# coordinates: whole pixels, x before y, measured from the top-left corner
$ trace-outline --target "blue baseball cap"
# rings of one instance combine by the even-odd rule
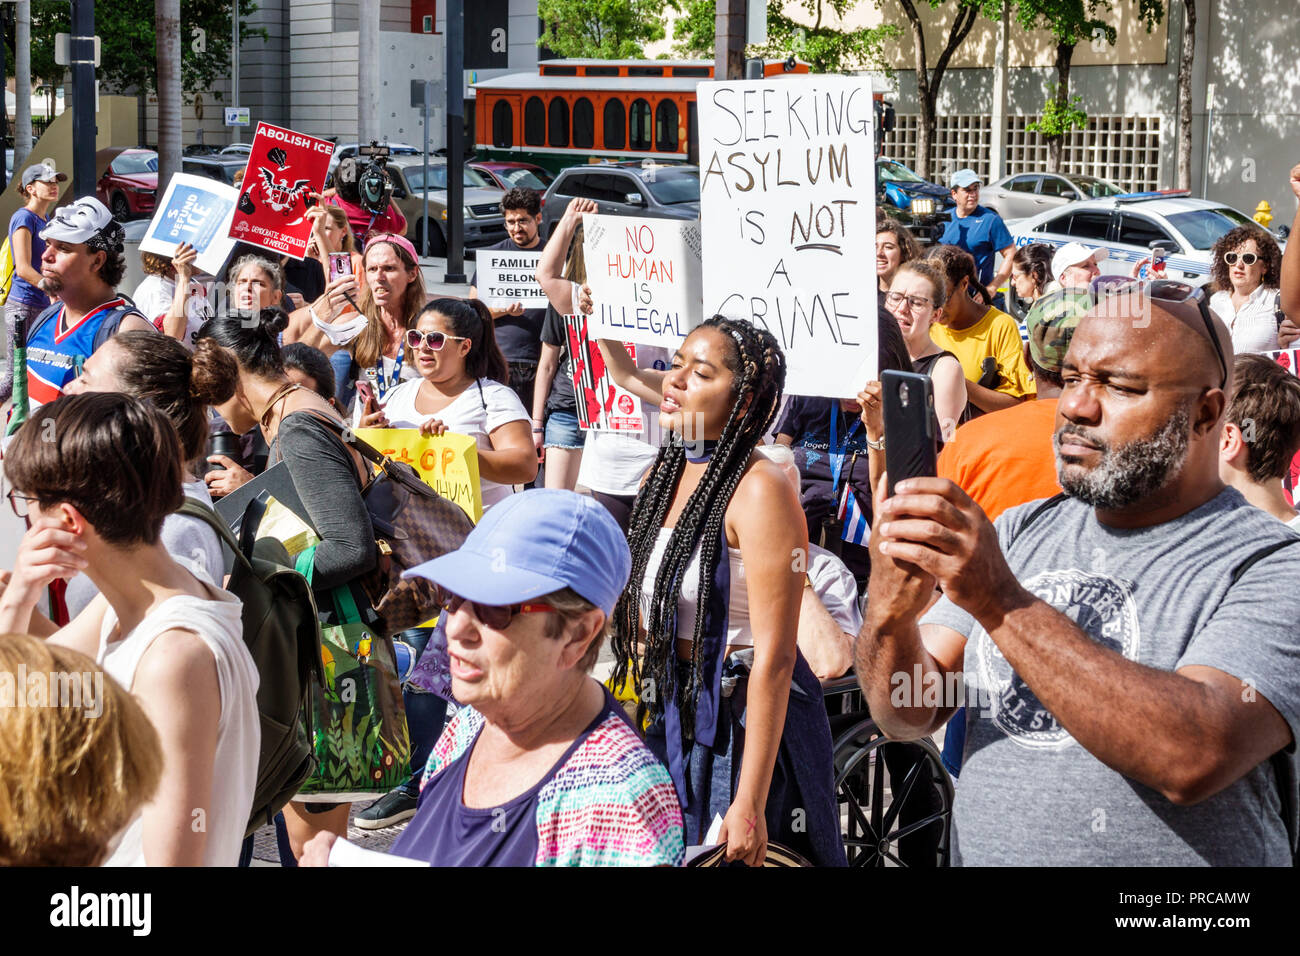
[[[631,556],[626,537],[610,513],[591,497],[560,489],[532,489],[508,497],[490,508],[459,549],[405,571],[403,577],[424,577],[466,600],[499,606],[522,603],[567,587],[610,615],[630,576]]]
[[[981,177],[973,170],[969,168],[964,168],[954,172],[950,178],[950,188],[965,188],[977,183],[981,183]]]

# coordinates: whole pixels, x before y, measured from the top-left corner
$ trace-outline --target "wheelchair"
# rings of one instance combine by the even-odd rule
[[[851,672],[843,677],[821,681],[832,737],[836,797],[840,810],[843,840],[850,867],[913,866],[949,866],[952,808],[955,790],[934,743],[929,737],[916,741],[892,741],[885,737],[869,714],[855,675]]]

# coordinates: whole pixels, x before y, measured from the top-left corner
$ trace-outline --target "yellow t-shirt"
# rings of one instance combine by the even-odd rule
[[[1016,322],[1010,315],[994,307],[990,307],[983,317],[970,327],[957,332],[935,322],[930,329],[931,338],[938,346],[951,352],[957,357],[968,380],[978,381],[982,374],[981,366],[984,359],[991,356],[995,359],[1001,380],[996,390],[1015,397],[1036,395],[1036,387],[1023,355],[1023,345]]]

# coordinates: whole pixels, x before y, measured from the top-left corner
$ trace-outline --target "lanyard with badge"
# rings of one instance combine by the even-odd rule
[[[838,424],[842,414],[836,400],[832,400],[833,404],[830,426],[830,442],[828,448],[828,455],[831,466],[832,490],[833,494],[837,494],[839,487],[839,481],[848,447],[861,423],[860,417],[855,417],[852,427],[848,431],[842,443],[837,440]]]
[[[387,380],[383,372],[383,357],[380,358],[376,366],[367,369],[366,373],[376,391],[377,399],[380,404],[384,402],[387,391],[400,382],[401,374],[404,358],[404,351],[399,350],[393,370],[391,381]]]

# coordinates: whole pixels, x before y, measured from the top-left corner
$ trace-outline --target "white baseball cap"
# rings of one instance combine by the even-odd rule
[[[1091,248],[1079,242],[1069,242],[1058,249],[1053,256],[1052,263],[1052,274],[1058,281],[1065,270],[1072,266],[1080,264],[1094,256],[1098,263],[1108,258],[1108,251],[1105,247]]]

